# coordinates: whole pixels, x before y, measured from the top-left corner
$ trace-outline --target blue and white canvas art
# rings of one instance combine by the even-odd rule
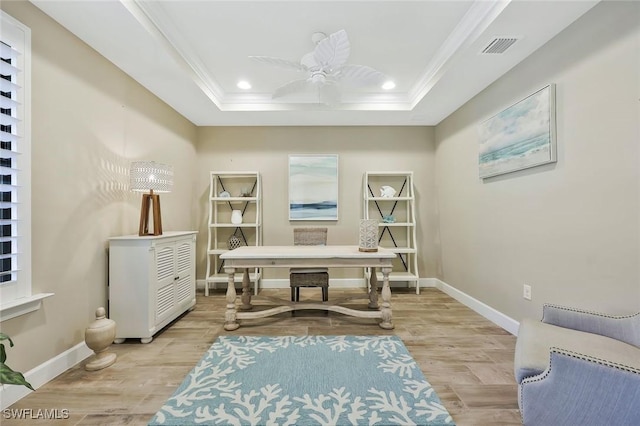
[[[480,178],[485,178],[528,168],[556,161],[555,146],[555,85],[551,84],[543,88],[492,117],[481,124],[479,130],[480,135],[479,152],[479,172]]]
[[[338,220],[338,155],[289,155],[289,220]]]

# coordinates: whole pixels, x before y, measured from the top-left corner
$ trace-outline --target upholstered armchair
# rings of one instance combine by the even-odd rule
[[[520,324],[514,362],[515,376],[518,383],[518,401],[524,425],[556,426],[561,425],[584,425],[605,426],[640,425],[640,313],[628,316],[612,316],[553,305],[544,305],[542,322],[526,318]]]

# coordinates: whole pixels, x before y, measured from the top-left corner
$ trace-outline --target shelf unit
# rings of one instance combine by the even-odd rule
[[[419,294],[419,277],[417,260],[418,250],[416,237],[417,227],[415,208],[415,195],[413,181],[413,171],[382,171],[378,172],[365,172],[363,180],[363,219],[379,219],[379,246],[389,249],[398,255],[394,263],[394,267],[388,279],[393,282],[405,282],[409,285],[414,284],[416,288],[416,294]],[[391,197],[382,196],[381,191],[382,186],[389,186],[395,189],[396,193]],[[383,221],[386,216],[393,216],[394,221],[388,224]],[[365,277],[369,277],[371,273],[369,269],[365,269]],[[381,273],[378,271],[378,281],[382,279]]]
[[[259,172],[249,171],[210,171],[209,209],[207,255],[207,264],[205,284],[205,296],[209,296],[210,284],[225,283],[225,288],[229,277],[224,271],[224,262],[219,256],[228,251],[228,241],[234,235],[240,240],[242,245],[262,245],[262,226],[261,181]],[[254,293],[258,294],[259,282],[261,275],[261,268],[255,268],[249,275],[251,280],[254,284]],[[238,224],[231,223],[232,210],[240,210],[242,217],[242,223]],[[242,274],[238,272],[235,276],[235,282],[242,283]]]

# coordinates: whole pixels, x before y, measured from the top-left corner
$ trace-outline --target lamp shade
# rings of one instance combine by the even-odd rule
[[[173,184],[173,171],[171,166],[151,161],[137,161],[131,163],[130,170],[130,190],[138,192],[144,192],[153,191],[159,193],[163,193],[170,192]]]

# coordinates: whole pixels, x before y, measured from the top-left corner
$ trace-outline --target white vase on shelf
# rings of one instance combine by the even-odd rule
[[[241,224],[243,220],[242,215],[242,211],[240,210],[232,210],[231,219],[231,223],[237,225]]]

